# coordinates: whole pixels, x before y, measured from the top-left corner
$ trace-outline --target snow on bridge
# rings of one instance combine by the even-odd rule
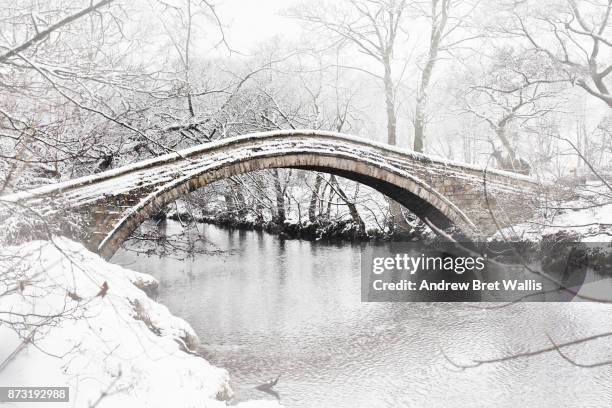
[[[83,215],[89,224],[86,239],[89,247],[110,258],[122,243],[143,221],[157,212],[165,205],[188,193],[218,180],[252,171],[273,168],[294,168],[320,171],[334,174],[366,184],[400,203],[420,217],[443,229],[455,227],[468,235],[488,234],[494,232],[497,225],[505,226],[522,221],[530,214],[538,187],[532,178],[503,171],[481,168],[433,157],[343,134],[310,130],[284,130],[250,134],[226,139],[193,147],[97,174],[0,197],[0,201],[31,207],[46,217],[58,213],[57,204]]]

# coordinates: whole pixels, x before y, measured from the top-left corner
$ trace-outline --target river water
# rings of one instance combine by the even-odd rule
[[[612,407],[612,366],[581,368],[568,363],[556,352],[460,370],[447,361],[465,364],[480,359],[490,359],[550,346],[547,335],[560,342],[612,330],[612,308],[590,303],[529,303],[493,310],[483,310],[476,304],[452,303],[362,303],[360,299],[360,255],[362,248],[359,244],[335,244],[282,239],[266,233],[251,231],[232,231],[201,223],[198,228],[206,243],[201,244],[208,252],[187,260],[141,255],[121,249],[112,262],[155,276],[161,283],[157,300],[191,324],[201,339],[203,352],[210,362],[229,370],[235,395],[232,403],[252,399],[279,399],[285,407],[373,408],[388,407]],[[568,356],[580,363],[591,363],[611,359],[612,339],[604,339],[563,349]],[[254,386],[280,374],[275,396],[258,390]],[[166,226],[168,234],[179,232],[181,227],[170,220]]]

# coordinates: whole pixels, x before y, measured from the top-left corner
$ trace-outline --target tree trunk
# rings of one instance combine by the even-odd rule
[[[421,76],[421,80],[417,96],[414,123],[414,142],[413,149],[418,152],[423,152],[424,148],[425,134],[425,128],[426,122],[425,118],[428,95],[428,90],[433,70],[437,56],[437,44],[435,47],[432,41],[429,57]]]
[[[330,180],[338,193],[339,197],[344,201],[348,208],[353,221],[357,226],[359,235],[362,236],[364,235],[366,230],[365,225],[354,203],[348,199],[347,195],[339,184],[335,176],[332,175]]]
[[[233,194],[229,193],[231,192],[227,192],[224,194],[224,198],[226,205],[226,209],[227,213],[233,215],[235,214],[237,209]]]
[[[314,187],[311,195],[308,213],[309,220],[312,224],[316,221],[317,205],[319,198],[318,196],[320,187],[322,181],[322,177],[318,174],[316,174]]]
[[[236,215],[241,218],[245,217],[247,213],[247,207],[245,198],[239,185],[232,188],[233,192],[236,211]]]
[[[440,44],[442,37],[448,18],[448,11],[450,0],[431,0],[432,4],[432,22],[430,38],[430,47],[427,61],[421,75],[421,79],[417,95],[414,123],[414,142],[413,149],[418,152],[423,152],[425,140],[425,129],[426,123],[425,118],[428,99],[428,92],[434,67],[437,61]],[[440,9],[438,11],[438,5],[440,5]]]
[[[394,88],[391,73],[391,69],[389,57],[387,55],[384,59],[384,77],[385,97],[387,121],[387,130],[388,132],[387,143],[391,145],[396,145],[396,122]]]
[[[329,196],[327,199],[327,204],[325,212],[325,217],[328,219],[332,218],[331,217],[331,208],[335,193],[333,189],[331,187],[331,176],[332,178],[331,174],[330,177],[328,181],[327,182],[327,186],[329,186]]]
[[[437,45],[434,49],[432,45],[427,63],[422,73],[421,80],[417,97],[414,122],[414,142],[413,149],[418,152],[423,152],[424,148],[426,119],[425,119],[429,85],[431,80],[433,69],[435,65],[435,58],[437,58]]]
[[[515,172],[522,174],[529,175],[531,172],[531,167],[528,162],[518,157],[515,150],[510,143],[506,135],[506,130],[504,121],[502,121],[496,130],[496,135],[509,155],[506,157],[498,150],[493,145],[493,157],[496,159],[498,168],[504,170]]]
[[[281,185],[278,169],[274,169],[272,173],[273,175],[275,192],[276,196],[276,211],[275,222],[278,224],[282,224],[286,221],[285,203],[284,190]]]
[[[384,69],[384,76],[383,78],[385,90],[385,96],[387,120],[387,124],[388,136],[387,143],[391,145],[397,145],[397,121],[395,111],[395,105],[394,90],[390,60],[390,56],[386,55],[383,59]],[[401,215],[401,205],[394,200],[388,199],[389,207],[391,215],[392,224],[400,228],[405,224],[402,216]]]
[[[496,134],[498,138],[504,147],[507,152],[509,156],[510,160],[514,161],[516,157],[516,153],[506,135],[506,124],[510,117],[505,117],[499,124],[496,130]]]

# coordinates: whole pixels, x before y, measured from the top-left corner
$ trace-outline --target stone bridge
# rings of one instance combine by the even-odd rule
[[[88,246],[108,259],[143,221],[155,214],[163,207],[184,195],[216,181],[252,171],[275,168],[305,169],[335,174],[367,185],[398,202],[427,222],[442,230],[456,229],[467,236],[476,237],[493,233],[498,226],[505,226],[525,220],[534,208],[538,185],[529,177],[502,171],[485,169],[432,157],[351,136],[336,133],[307,130],[291,130],[249,134],[205,144],[93,175],[0,197],[0,201],[30,208],[45,216],[73,211],[83,215],[88,225],[84,235]]]

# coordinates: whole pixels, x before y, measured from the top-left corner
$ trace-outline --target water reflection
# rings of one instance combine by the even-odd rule
[[[255,388],[266,379],[282,374],[275,388],[286,407],[517,407],[608,407],[612,398],[612,368],[606,367],[586,370],[572,366],[554,353],[461,371],[449,364],[442,352],[457,362],[468,362],[482,358],[492,358],[550,345],[547,334],[559,342],[612,329],[609,307],[586,303],[564,304],[522,304],[499,310],[479,310],[465,304],[433,303],[361,303],[360,298],[360,245],[336,245],[279,239],[266,233],[229,231],[203,224],[200,228],[213,252],[184,261],[167,258],[146,257],[123,251],[114,256],[113,261],[155,275],[161,282],[159,300],[192,325],[202,340],[203,350],[212,363],[228,368],[238,400],[276,398]],[[590,362],[609,358],[609,342],[603,341],[567,350],[576,360]],[[176,232],[178,225],[168,221],[168,233]]]

